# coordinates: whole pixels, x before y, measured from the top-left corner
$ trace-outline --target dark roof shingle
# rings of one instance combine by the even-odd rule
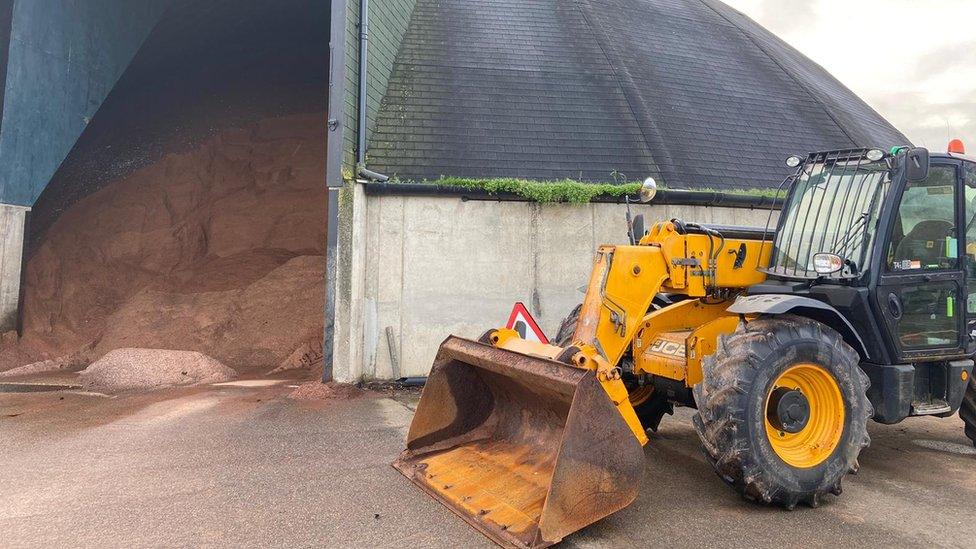
[[[405,179],[430,179],[440,176],[558,178],[609,181],[616,170],[634,181],[651,174],[673,187],[752,187],[777,185],[786,172],[781,161],[789,154],[857,145],[885,146],[908,143],[905,137],[828,73],[746,17],[715,0],[419,0],[404,39],[370,143],[369,157],[372,168]]]

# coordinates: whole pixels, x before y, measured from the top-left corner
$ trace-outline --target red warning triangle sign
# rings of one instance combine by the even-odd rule
[[[507,328],[516,330],[522,339],[548,344],[549,340],[522,302],[516,302],[506,325]]]

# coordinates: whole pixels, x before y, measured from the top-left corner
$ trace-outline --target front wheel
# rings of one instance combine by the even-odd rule
[[[976,445],[976,377],[970,376],[968,388],[959,411],[959,414],[965,425],[965,432],[968,438]]]
[[[870,382],[859,366],[859,356],[835,331],[817,321],[790,315],[762,318],[743,324],[732,335],[721,338],[717,351],[703,361],[703,381],[693,388],[698,408],[694,423],[708,458],[720,476],[746,498],[765,503],[791,508],[802,502],[814,507],[819,505],[828,493],[840,495],[842,476],[857,469],[857,459],[862,449],[868,446],[867,422],[874,412],[866,394]]]

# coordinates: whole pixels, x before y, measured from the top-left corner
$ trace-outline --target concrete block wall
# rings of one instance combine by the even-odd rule
[[[0,204],[0,333],[9,331],[17,328],[21,278],[21,270],[25,237],[25,227],[26,215],[30,208]]]
[[[463,201],[456,197],[365,196],[360,189],[358,210],[365,212],[354,221],[354,257],[350,287],[352,308],[349,326],[337,333],[337,347],[345,351],[336,355],[335,372],[338,380],[391,379],[394,375],[386,329],[392,327],[401,376],[426,376],[438,346],[450,334],[476,338],[488,328],[504,325],[515,301],[523,301],[549,336],[554,334],[563,317],[582,299],[595,251],[600,244],[626,244],[625,206],[616,204],[552,205],[518,202]],[[674,217],[701,222],[734,225],[765,226],[768,214],[766,210],[651,205],[632,207],[649,221]]]

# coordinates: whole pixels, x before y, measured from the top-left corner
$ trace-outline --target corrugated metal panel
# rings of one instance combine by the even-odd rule
[[[0,202],[24,205],[33,204],[145,39],[170,0],[150,0],[139,2],[120,0],[35,0],[15,2],[14,6],[0,143]]]

